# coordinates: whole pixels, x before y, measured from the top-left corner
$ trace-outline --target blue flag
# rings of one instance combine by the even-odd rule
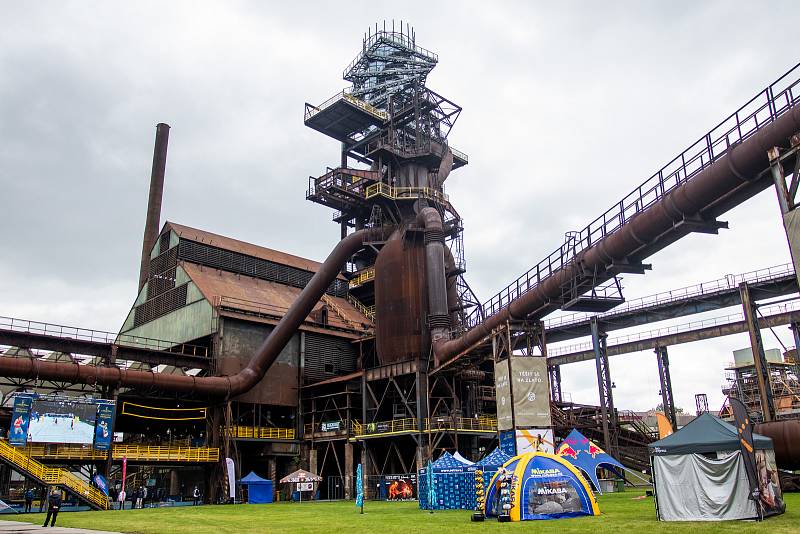
[[[98,473],[93,478],[95,485],[108,497],[108,487],[106,479],[102,475]]]
[[[363,501],[364,497],[363,490],[363,484],[362,465],[358,464],[357,468],[356,477],[356,506],[359,507],[363,506]]]
[[[429,461],[427,472],[428,495],[429,509],[432,510],[435,508],[436,502],[436,495],[433,482],[433,470],[432,465]]]

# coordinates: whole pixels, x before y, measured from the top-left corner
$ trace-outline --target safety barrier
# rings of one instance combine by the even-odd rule
[[[374,279],[375,277],[375,271],[374,267],[370,267],[363,270],[357,272],[354,276],[349,282],[349,287],[352,288],[357,287]]]
[[[307,105],[304,120],[307,121],[319,113],[336,103],[343,100],[369,114],[383,121],[388,120],[388,113],[373,106],[359,99],[351,94],[347,93],[345,89],[336,94],[318,106]]]
[[[124,457],[132,461],[212,462],[219,461],[219,448],[213,447],[200,447],[178,446],[174,444],[164,445],[120,444],[112,444],[112,458],[119,461]],[[76,460],[99,461],[105,460],[109,457],[106,451],[100,451],[90,447],[62,444],[45,446],[41,444],[30,444],[26,447],[18,450],[29,457],[47,460]]]
[[[478,432],[493,433],[497,432],[497,422],[496,417],[483,415],[475,418],[441,417],[425,418],[422,422],[422,432]],[[354,437],[372,437],[419,432],[418,418],[400,418],[391,420],[363,424],[357,421],[351,423]]]
[[[375,306],[366,306],[353,296],[348,294],[347,299],[354,307],[371,320],[375,321]],[[374,268],[373,270],[373,279],[374,277]]]
[[[258,427],[242,426],[238,425],[229,427],[228,432],[230,437],[248,439],[264,439],[287,440],[292,440],[296,439],[296,430],[292,428]]]

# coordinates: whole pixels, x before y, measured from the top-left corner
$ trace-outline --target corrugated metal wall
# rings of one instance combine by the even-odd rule
[[[354,372],[356,368],[357,355],[354,346],[347,340],[309,332],[305,334],[304,378],[306,382],[314,382]]]

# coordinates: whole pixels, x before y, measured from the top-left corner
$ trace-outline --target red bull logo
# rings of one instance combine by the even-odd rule
[[[589,442],[588,452],[594,459],[598,454],[602,454],[605,452],[604,451],[592,442]]]
[[[558,456],[568,456],[573,458],[577,460],[578,452],[569,445],[565,443],[558,449]]]

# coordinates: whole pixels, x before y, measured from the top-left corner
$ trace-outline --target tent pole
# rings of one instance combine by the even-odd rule
[[[650,455],[651,479],[652,479],[653,493],[655,507],[658,521],[662,521],[660,514],[658,503],[656,484],[656,479],[654,465],[653,461],[654,457]]]

